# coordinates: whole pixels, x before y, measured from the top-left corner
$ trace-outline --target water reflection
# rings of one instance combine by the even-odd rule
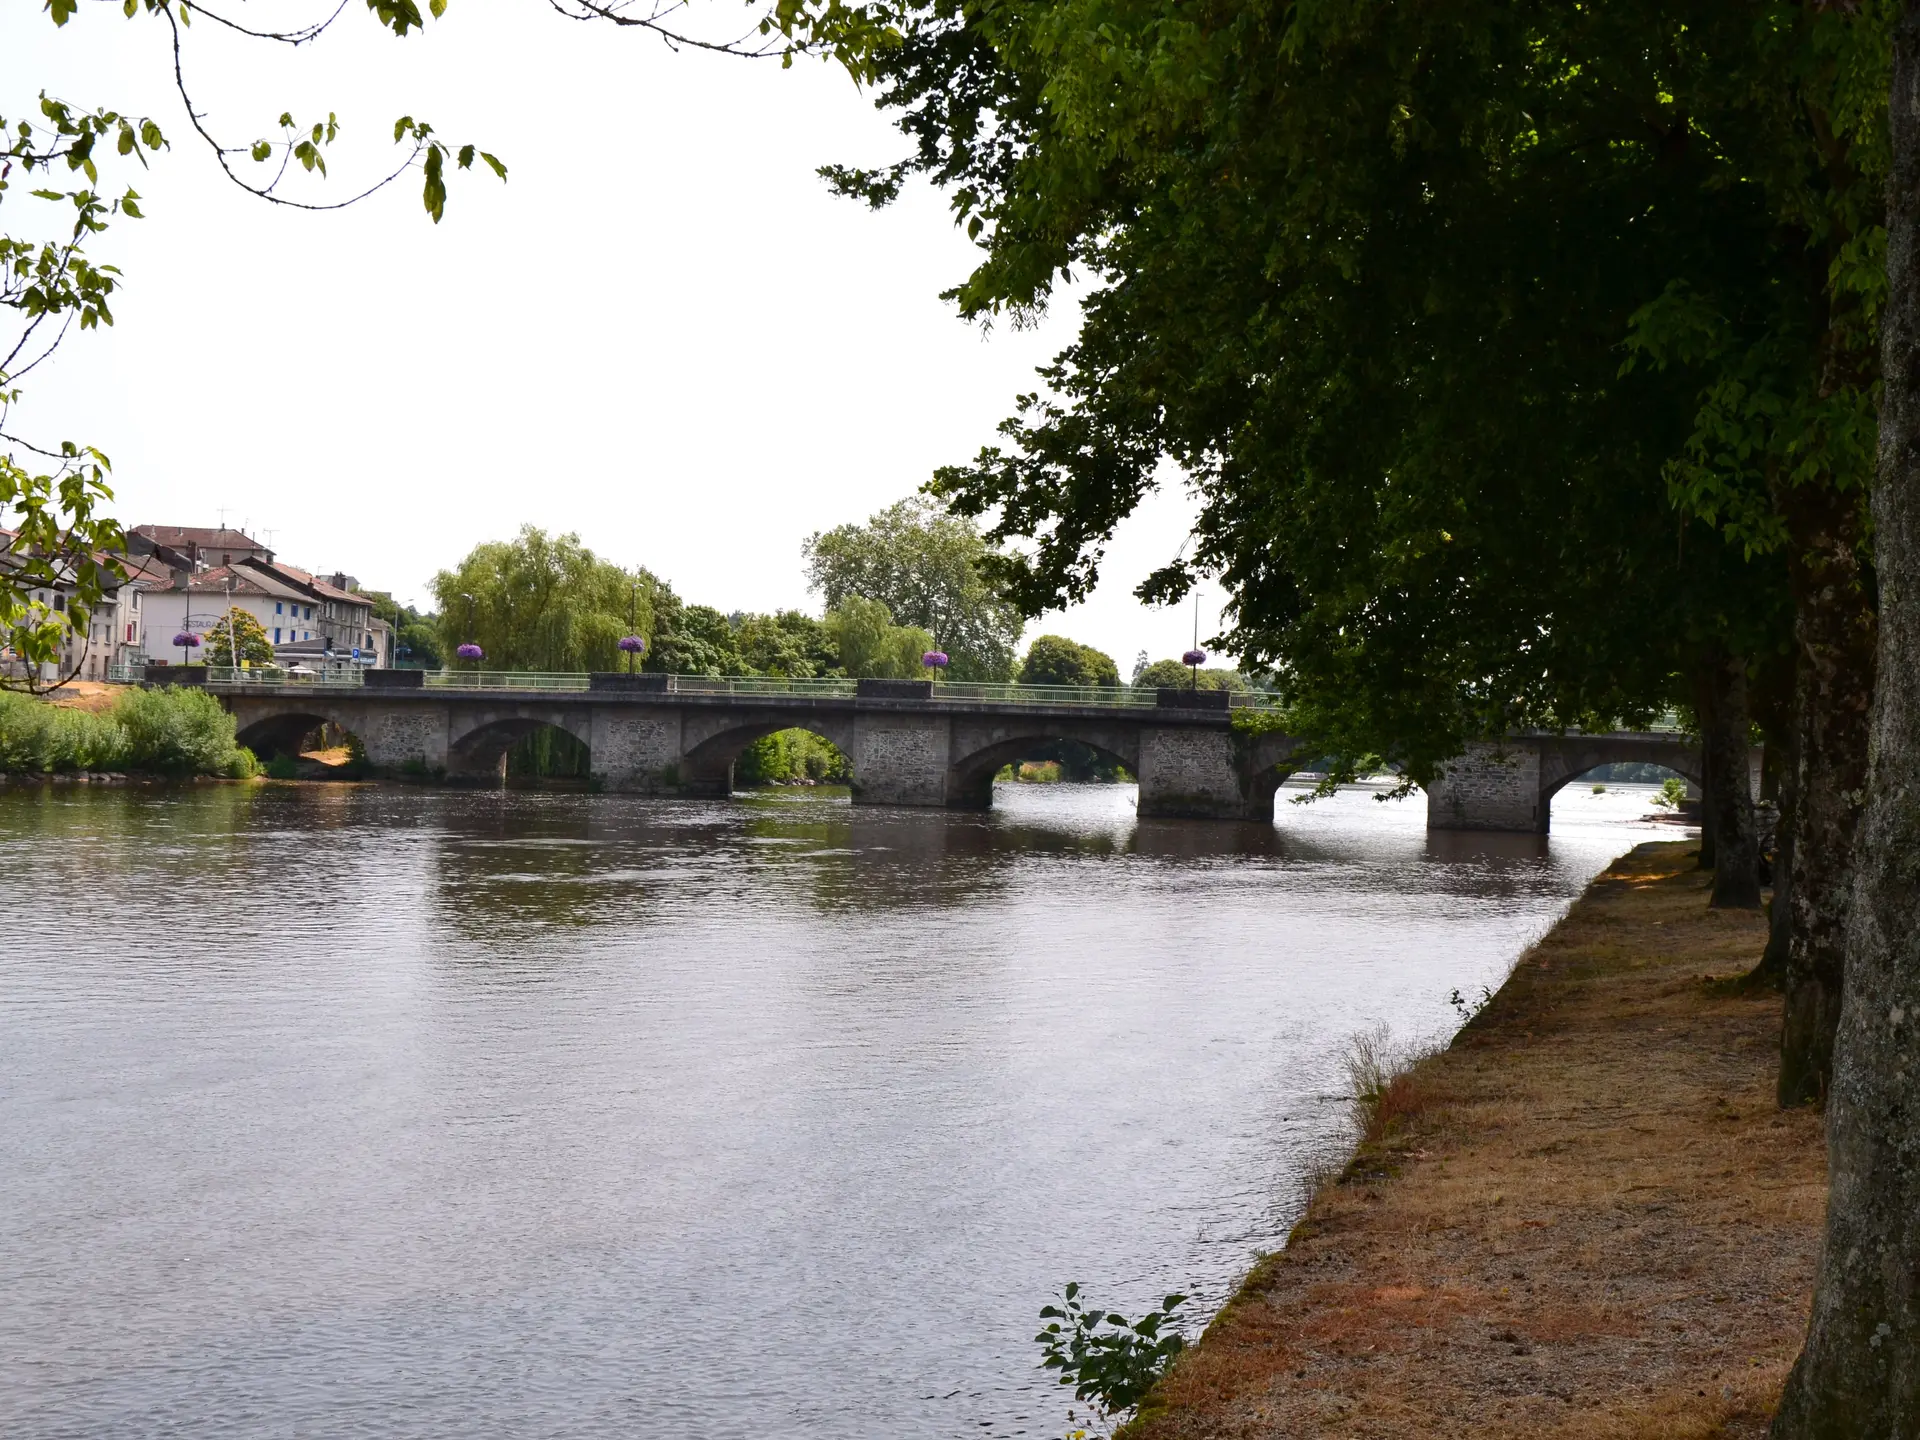
[[[1448,991],[1491,982],[1606,859],[1640,837],[1644,796],[1561,797],[1553,837],[1426,836],[1422,806],[1345,793],[1254,827],[1135,820],[1125,786],[1004,786],[987,815],[853,809],[842,798],[791,794],[718,803],[301,786],[0,793],[0,870],[15,888],[0,969],[0,1434],[752,1436],[1058,1435],[1060,1393],[1032,1368],[1033,1311],[1066,1277],[1130,1308],[1177,1286],[1216,1304],[1255,1250],[1276,1244],[1291,1220],[1297,1167],[1337,1129],[1340,1042],[1376,1020],[1417,1035],[1449,1024]]]

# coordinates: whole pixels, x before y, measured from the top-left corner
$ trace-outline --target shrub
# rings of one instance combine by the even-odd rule
[[[291,780],[298,777],[298,763],[293,757],[283,754],[276,754],[265,764],[264,773],[268,778],[276,780]]]
[[[122,726],[112,717],[51,703],[18,693],[0,691],[0,771],[11,773],[43,773],[116,768],[125,763],[127,736]]]
[[[234,720],[211,694],[195,688],[171,687],[159,689],[134,689],[119,697],[112,714],[127,735],[127,765],[163,775],[181,776],[193,774],[226,775],[233,773],[237,750]]]
[[[1043,1307],[1039,1316],[1049,1322],[1035,1337],[1043,1352],[1042,1368],[1058,1371],[1059,1384],[1073,1386],[1077,1399],[1096,1405],[1107,1418],[1134,1410],[1185,1347],[1184,1337],[1171,1325],[1175,1312],[1188,1298],[1178,1293],[1165,1296],[1160,1307],[1135,1322],[1116,1312],[1082,1306],[1077,1282],[1066,1285],[1062,1304]]]

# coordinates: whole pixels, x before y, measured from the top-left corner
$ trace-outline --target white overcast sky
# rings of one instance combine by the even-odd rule
[[[0,5],[0,113],[20,116],[39,93],[154,115],[174,143],[136,183],[150,218],[116,226],[94,249],[127,272],[114,330],[75,336],[14,416],[23,434],[94,442],[114,459],[118,515],[128,523],[246,524],[299,566],[335,570],[424,605],[429,578],[481,540],[508,536],[523,523],[577,533],[600,554],[661,573],[689,600],[728,609],[818,608],[806,591],[799,545],[811,531],[858,519],[915,490],[938,465],[970,458],[1073,330],[1070,303],[1030,333],[963,325],[937,296],[968,271],[974,251],[951,225],[944,197],[920,187],[880,214],[828,194],[816,166],[895,159],[906,143],[837,68],[671,53],[649,36],[565,21],[538,0],[453,0],[445,19],[403,42],[380,30],[357,2],[320,44],[297,52],[227,38],[204,21],[191,30],[187,73],[212,127],[237,142],[261,136],[284,108],[304,121],[336,110],[345,127],[326,183],[291,190],[302,198],[341,198],[390,160],[392,120],[407,112],[502,156],[511,181],[461,174],[439,227],[421,211],[417,175],[347,212],[307,215],[253,201],[221,179],[173,94],[164,27],[94,2],[58,31],[35,0]],[[1099,646],[1128,668],[1137,650],[1174,656],[1190,642],[1194,612],[1141,607],[1131,587],[1182,548],[1192,505],[1177,481],[1145,506],[1116,537],[1090,602],[1035,624]],[[307,7],[231,1],[257,24]],[[15,192],[6,205],[10,230],[39,205]],[[1209,588],[1199,606],[1203,636],[1217,623],[1218,592]]]

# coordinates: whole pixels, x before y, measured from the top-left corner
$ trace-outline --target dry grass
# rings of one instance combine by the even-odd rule
[[[1184,1440],[1188,1437],[1566,1437],[1570,1440],[1699,1440],[1760,1435],[1801,1339],[1825,1199],[1824,1155],[1816,1115],[1778,1112],[1771,1101],[1779,1000],[1706,983],[1746,972],[1766,940],[1761,918],[1706,910],[1706,881],[1683,844],[1649,844],[1616,864],[1535,949],[1451,1048],[1398,1075],[1363,1055],[1354,1064],[1364,1137],[1339,1178],[1320,1186],[1286,1250],[1262,1261],[1201,1343],[1177,1365],[1129,1440]]]
[[[96,713],[105,713],[111,709],[116,699],[127,690],[125,686],[91,681],[71,681],[47,695],[48,700],[55,704]]]

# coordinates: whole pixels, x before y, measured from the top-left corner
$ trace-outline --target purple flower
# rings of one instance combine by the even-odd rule
[[[1191,667],[1196,667],[1205,663],[1208,658],[1207,654],[1201,650],[1195,649],[1185,652],[1181,658],[1181,663]]]
[[[617,643],[618,649],[629,654],[643,654],[647,647],[647,642],[642,636],[631,635],[621,638]]]
[[[921,662],[924,667],[936,669],[945,669],[950,663],[949,656],[944,652],[933,650],[923,654]]]
[[[478,660],[484,658],[484,650],[477,644],[469,642],[458,646],[456,650],[457,657],[464,660]]]
[[[182,648],[195,648],[201,645],[201,639],[197,634],[182,632],[175,635],[172,642],[174,646]]]

